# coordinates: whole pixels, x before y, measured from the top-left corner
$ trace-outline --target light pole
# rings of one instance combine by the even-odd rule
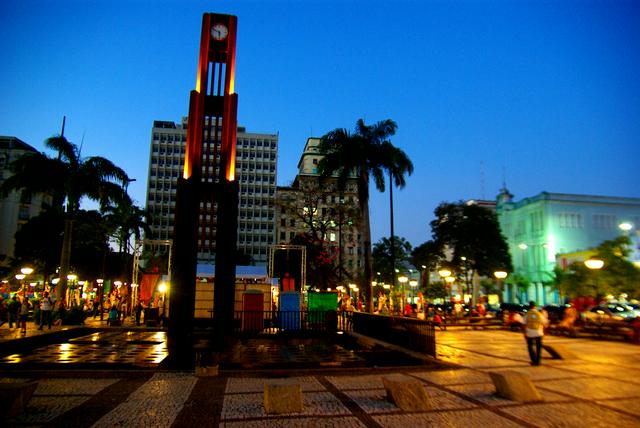
[[[168,290],[168,286],[166,283],[162,282],[163,283],[160,283],[158,287],[158,291],[162,293],[162,314],[163,326],[165,325],[166,321],[165,322],[166,310],[166,293]]]
[[[596,296],[598,301],[597,304],[599,304],[599,290],[598,271],[603,268],[604,264],[604,260],[601,259],[593,255],[583,262],[588,269],[596,271],[595,274],[595,280]]]
[[[411,279],[409,282],[412,292],[412,298],[414,301],[413,303],[415,303],[415,293],[416,295],[415,290],[418,284],[418,281],[414,279]]]
[[[628,222],[623,222],[618,225],[619,229],[621,229],[623,232],[628,233],[632,228],[633,230],[633,224]]]
[[[69,284],[69,287],[68,294],[70,302],[66,302],[69,307],[72,300],[73,301],[75,306],[76,301],[75,300],[75,294],[77,285],[78,284],[74,282],[77,280],[77,275],[72,273],[67,275],[67,280]]]
[[[104,313],[103,307],[104,301],[104,289],[103,285],[104,281],[103,279],[97,279],[96,281],[98,285],[99,299],[99,303],[100,319],[102,322]]]
[[[397,278],[400,283],[401,283],[402,289],[402,304],[400,309],[401,313],[404,313],[404,307],[406,303],[405,286],[405,285],[408,281],[408,277],[403,275]]]
[[[501,303],[503,299],[503,289],[502,285],[503,281],[507,276],[509,274],[505,271],[499,270],[494,272],[494,276],[496,277],[498,283],[499,291],[499,303]]]
[[[451,295],[451,292],[452,286],[456,279],[454,276],[448,276],[444,278],[444,279],[448,286],[448,290]]]

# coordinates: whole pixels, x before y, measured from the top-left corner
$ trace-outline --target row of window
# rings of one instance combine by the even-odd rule
[[[275,149],[277,144],[276,140],[261,139],[257,139],[237,138],[237,145],[244,147],[259,147],[270,148]],[[154,146],[158,142],[181,142],[185,143],[187,137],[185,132],[173,133],[165,133],[153,132],[152,137],[154,142]]]

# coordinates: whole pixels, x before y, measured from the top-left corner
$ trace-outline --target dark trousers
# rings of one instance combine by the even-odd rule
[[[527,346],[532,365],[539,365],[541,360],[541,351],[542,337],[527,337]],[[533,348],[535,343],[535,349]]]
[[[40,330],[46,324],[50,330],[52,324],[52,311],[50,310],[42,310],[40,314]]]

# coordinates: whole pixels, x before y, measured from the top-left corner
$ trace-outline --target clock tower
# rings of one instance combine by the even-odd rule
[[[174,259],[170,295],[170,311],[169,334],[170,359],[181,366],[190,357],[193,341],[196,278],[198,252],[216,252],[214,303],[215,335],[227,336],[232,328],[235,291],[235,265],[238,199],[238,185],[235,174],[237,115],[238,97],[234,89],[237,16],[214,14],[203,14],[198,69],[195,88],[190,94],[186,150],[182,177],[178,181],[174,235]]]

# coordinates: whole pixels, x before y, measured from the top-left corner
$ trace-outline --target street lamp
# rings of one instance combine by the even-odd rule
[[[584,261],[585,266],[590,269],[593,270],[597,270],[601,269],[604,265],[604,261],[597,257],[593,256]]]
[[[415,287],[417,287],[418,283],[418,281],[414,279],[411,279],[409,282],[409,284],[412,288],[412,297],[415,301]]]
[[[72,273],[67,275],[67,280],[69,284],[69,287],[71,290],[68,295],[69,295],[69,300],[73,300],[74,304],[76,304],[74,296],[71,294],[75,294],[77,285],[77,284],[73,282],[77,280],[77,275]],[[66,303],[69,307],[70,305],[70,301]]]
[[[402,312],[404,309],[404,303],[406,302],[405,289],[405,285],[408,281],[409,280],[408,277],[403,275],[397,278],[398,280],[402,285],[402,295],[403,305],[400,309]]]
[[[165,314],[166,308],[166,293],[168,289],[168,285],[163,282],[159,284],[158,289],[159,292],[162,293],[162,312],[163,326],[164,324],[164,320],[166,313]]]
[[[444,268],[440,270],[439,269],[438,274],[443,278],[445,278],[451,276],[451,271],[447,269]]]
[[[583,262],[588,269],[598,271],[604,266],[604,260],[601,259],[595,256],[592,256],[587,259]],[[599,287],[598,278],[599,280],[598,275],[596,271],[595,280],[596,296],[598,296]]]
[[[96,280],[96,281],[98,285],[99,299],[99,303],[100,319],[102,322],[104,313],[103,315],[104,309],[103,311],[104,297],[104,288],[103,286],[104,280],[100,278]]]
[[[499,270],[494,272],[494,276],[496,277],[498,284],[500,292],[499,295],[500,299],[500,303],[502,301],[502,297],[503,293],[502,286],[503,280],[507,277],[508,273],[504,271]]]
[[[625,232],[629,232],[633,227],[633,224],[632,224],[628,222],[624,222],[618,225],[618,226],[621,230]]]

